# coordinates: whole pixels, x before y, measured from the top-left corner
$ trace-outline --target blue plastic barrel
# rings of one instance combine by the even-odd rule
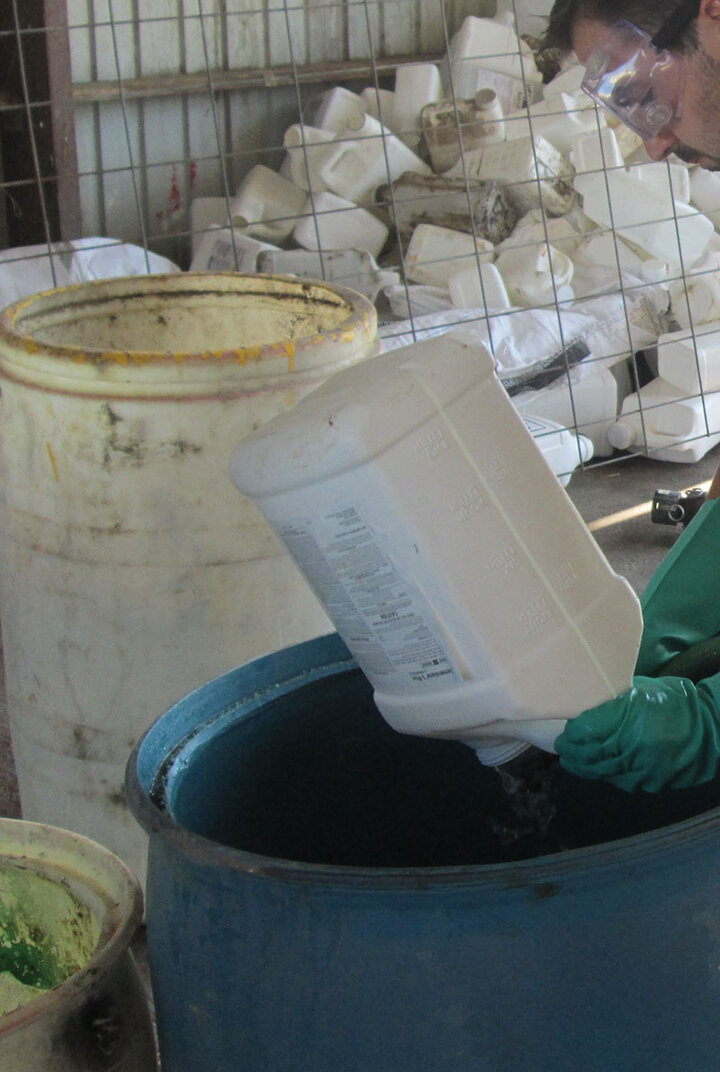
[[[164,1072],[596,1072],[633,1070],[717,1072],[720,1044],[720,784],[655,796],[632,795],[556,772],[551,833],[540,834],[535,856],[501,778],[462,744],[397,735],[377,714],[368,683],[336,635],[296,646],[231,671],[182,700],[150,728],[130,758],[127,783],[132,810],[150,835],[147,900],[147,940]]]

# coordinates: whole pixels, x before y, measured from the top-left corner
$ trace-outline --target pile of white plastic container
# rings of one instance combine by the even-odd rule
[[[532,53],[506,15],[496,20],[468,16],[452,40],[443,64],[415,63],[397,67],[393,91],[372,86],[357,94],[339,86],[324,95],[309,118],[286,129],[284,159],[278,172],[258,163],[246,175],[232,199],[203,197],[192,204],[193,270],[235,269],[322,278],[359,289],[382,307],[387,348],[418,337],[417,327],[443,331],[455,318],[480,320],[504,383],[522,381],[511,394],[521,413],[584,433],[594,454],[609,456],[616,448],[647,452],[666,460],[693,461],[720,441],[720,234],[720,176],[680,163],[649,163],[639,139],[623,127],[611,127],[580,88],[581,67],[569,66],[545,86]],[[627,360],[640,349],[650,354],[651,381],[633,394]],[[588,455],[588,445],[573,444],[574,461],[563,455],[567,473]],[[515,338],[512,361],[505,365],[495,343]],[[554,363],[557,375],[536,378],[527,373]],[[580,340],[582,360],[562,363]],[[545,339],[538,340],[537,316],[545,313]]]

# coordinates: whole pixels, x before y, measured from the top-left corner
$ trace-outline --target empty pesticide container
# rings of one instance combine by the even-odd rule
[[[625,171],[616,170],[603,173],[586,173],[575,177],[575,187],[582,195],[584,213],[601,226],[614,228],[622,238],[640,248],[650,255],[674,265],[690,266],[703,255],[714,232],[712,221],[686,204],[674,200],[668,188],[662,189],[644,182]]]
[[[572,778],[547,755],[534,783],[511,765],[504,781],[460,743],[399,735],[377,713],[369,683],[338,637],[329,635],[266,657],[211,682],[173,707],[149,730],[128,764],[128,792],[134,813],[150,835],[147,935],[163,1072],[371,1072],[529,1072],[605,1072],[609,1069],[716,1072],[720,1035],[717,1005],[720,921],[716,879],[720,868],[720,784],[657,794],[629,794],[601,783]],[[517,795],[506,792],[514,773]]]
[[[633,165],[628,168],[628,174],[653,187],[662,194],[682,203],[689,203],[691,198],[690,179],[690,173],[687,165],[678,163],[673,164],[668,161],[652,161]]]
[[[313,126],[336,133],[341,132],[349,119],[354,119],[365,114],[368,109],[364,98],[341,86],[336,86],[324,93],[316,110],[313,119]]]
[[[548,141],[539,134],[486,145],[469,153],[447,174],[452,175],[464,175],[479,181],[499,181],[506,185],[508,194],[523,213],[539,206],[550,216],[560,216],[571,210],[575,197],[572,186],[573,171],[567,159]]]
[[[673,318],[681,328],[691,332],[695,325],[704,325],[717,321],[720,317],[720,253],[714,250],[708,250],[703,257],[686,270],[682,271],[667,264],[665,277],[670,298]]]
[[[518,211],[501,183],[471,180],[458,176],[424,176],[409,172],[396,181],[394,185],[381,187],[378,197],[386,204],[392,219],[402,235],[409,236],[419,223],[430,223],[473,234],[494,243],[500,243],[510,235],[518,219]]]
[[[328,188],[320,176],[318,170],[325,158],[334,146],[335,135],[332,131],[301,124],[293,124],[286,130],[283,141],[286,151],[286,155],[279,173],[302,189],[318,192]]]
[[[527,109],[508,115],[506,125],[507,139],[512,140],[533,135],[540,135],[560,153],[569,156],[577,139],[590,133],[597,134],[598,129],[605,120],[595,111],[584,106],[578,107],[576,97],[565,94],[560,94],[549,102],[544,100],[534,104]]]
[[[496,377],[491,356],[484,345],[466,342],[460,332],[398,350],[339,375],[302,401],[287,418],[272,421],[240,442],[231,460],[231,475],[237,487],[255,502],[287,546],[375,688],[377,706],[393,728],[410,733],[463,739],[488,763],[503,762],[532,742],[551,749],[563,720],[629,687],[641,629],[639,603],[625,580],[614,574],[565,494]]]
[[[506,77],[526,88],[522,95],[532,94],[534,88],[541,89],[542,79],[526,44],[520,40],[514,27],[493,19],[467,16],[450,43],[449,54],[452,85],[455,97],[462,99],[471,99],[479,88],[484,88],[481,81],[480,72],[484,70]]]
[[[442,81],[438,65],[425,63],[400,64],[396,70],[393,103],[393,125],[399,136],[405,144],[413,148],[417,147],[420,141],[420,114],[424,107],[439,100],[442,94]]]
[[[512,396],[513,404],[520,413],[549,419],[567,428],[576,426],[578,431],[592,442],[594,455],[609,456],[614,452],[608,438],[609,428],[616,422],[621,398],[619,380],[620,374],[615,367],[609,368],[599,365],[584,370],[582,377],[564,376],[540,388],[522,390]],[[577,464],[577,449],[574,457]]]
[[[693,168],[690,174],[690,197],[691,203],[712,220],[716,229],[720,223],[720,177],[717,173],[708,171],[703,168]]]
[[[570,428],[548,418],[527,412],[523,416],[523,420],[548,464],[563,486],[567,486],[575,469],[593,457],[593,444],[589,437],[574,432]]]
[[[720,322],[704,323],[691,333],[685,329],[660,336],[658,343],[658,373],[665,381],[691,394],[695,394],[701,391],[720,391]]]
[[[605,125],[601,125],[594,131],[579,134],[574,138],[572,148],[568,155],[576,173],[624,167],[624,161],[614,129]]]
[[[278,248],[272,244],[260,241],[239,230],[215,226],[211,226],[198,244],[191,263],[190,271],[208,271],[212,272],[235,271],[246,273],[256,271],[258,255],[263,251],[270,251]]]
[[[556,299],[561,300],[573,296],[569,286],[573,276],[574,266],[570,258],[552,245],[545,244],[541,246],[515,246],[506,249],[499,254],[496,266],[504,281],[511,304],[527,307],[549,303]]]
[[[426,105],[420,115],[420,123],[423,139],[427,147],[433,168],[436,173],[446,172],[458,162],[462,152],[468,152],[485,144],[504,140],[505,130],[501,103],[492,89],[480,89],[471,100],[457,100],[447,99]]]
[[[478,263],[454,272],[448,277],[447,285],[452,303],[457,308],[472,308],[495,311],[510,308],[511,302],[503,279],[496,265],[491,263]]]
[[[262,165],[255,165],[244,179],[231,203],[232,222],[234,226],[260,238],[273,242],[281,241],[289,236],[306,201],[306,191],[273,170]]]
[[[292,405],[334,371],[377,352],[375,309],[362,295],[327,285],[265,276],[187,274],[102,281],[43,293],[8,307],[0,319],[0,473],[2,478],[0,600],[9,718],[24,818],[57,823],[100,841],[143,875],[146,846],[126,807],[121,785],[125,759],[131,744],[169,702],[238,661],[326,631],[330,623],[294,565],[251,502],[235,494],[226,472],[237,437]]]
[[[659,377],[657,377],[624,399],[618,420],[608,431],[609,440],[617,449],[647,452],[659,460],[690,462],[698,460],[720,441],[720,391],[686,396],[681,389]]]
[[[321,250],[355,249],[364,250],[374,257],[378,256],[385,245],[390,229],[372,213],[349,200],[325,190],[306,203],[303,213],[294,227],[293,236],[298,244],[309,250]]]
[[[481,262],[492,261],[494,248],[492,243],[469,233],[431,224],[418,224],[413,232],[405,254],[404,264],[407,277],[414,282],[446,288],[450,277]]]
[[[349,118],[343,132],[318,166],[318,174],[327,188],[348,200],[362,204],[372,203],[376,189],[384,183],[390,182],[406,172],[415,172],[419,174],[431,174],[431,169],[401,140],[370,115]]]
[[[290,274],[312,279],[320,279],[359,291],[373,301],[382,287],[397,285],[399,281],[399,273],[393,270],[379,268],[372,256],[364,250],[352,249],[327,251],[296,249],[284,250],[276,249],[262,252],[258,255],[258,271],[273,274]]]

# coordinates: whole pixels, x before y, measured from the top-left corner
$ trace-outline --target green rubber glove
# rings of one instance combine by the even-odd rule
[[[679,538],[651,580],[642,599],[644,626],[632,689],[571,719],[555,743],[562,767],[581,777],[605,780],[625,790],[656,792],[665,788],[687,788],[713,779],[720,760],[720,671],[720,663],[715,659],[720,631],[720,499],[707,502]]]
[[[686,677],[653,678],[637,676],[630,690],[570,720],[555,744],[562,766],[571,773],[584,778],[602,779],[628,791],[644,790],[652,793],[667,788],[687,788],[714,779],[720,759],[720,673],[695,685]]]

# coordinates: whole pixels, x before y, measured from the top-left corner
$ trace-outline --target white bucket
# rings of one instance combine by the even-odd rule
[[[122,782],[127,755],[140,733],[175,699],[235,665],[329,630],[329,622],[295,567],[251,502],[233,494],[228,475],[229,456],[239,437],[289,407],[329,375],[378,351],[373,305],[355,292],[306,281],[228,273],[118,279],[47,292],[10,306],[0,317],[2,536],[0,599],[10,724],[24,818],[51,822],[102,842],[142,875],[146,841],[124,805]]]
[[[503,763],[532,742],[550,750],[566,719],[630,686],[642,624],[639,603],[626,581],[613,573],[497,379],[491,354],[483,345],[464,341],[459,331],[403,348],[337,376],[295,407],[240,443],[230,463],[235,486],[252,496],[294,555],[333,617],[334,624],[374,687],[376,706],[394,729],[412,734],[457,738],[475,748],[483,762]]]

